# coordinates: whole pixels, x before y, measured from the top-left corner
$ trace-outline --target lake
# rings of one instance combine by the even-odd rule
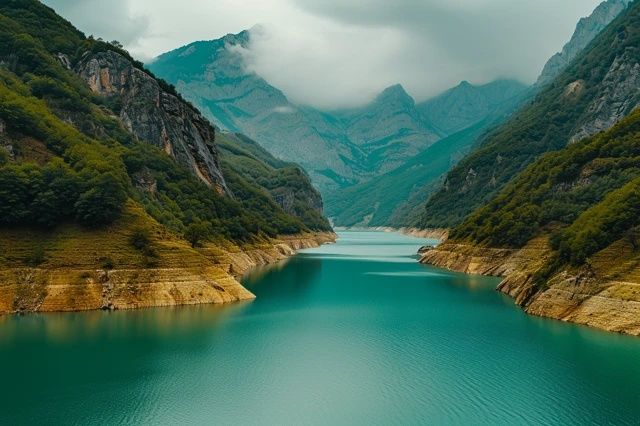
[[[0,317],[0,423],[5,424],[399,424],[640,424],[640,339],[597,331],[588,328],[525,315],[509,298],[494,291],[498,279],[458,274],[418,264],[415,252],[426,241],[392,233],[342,232],[338,243],[306,251],[282,263],[251,272],[243,283],[258,296],[255,301],[235,305],[163,308],[134,311],[45,314]]]

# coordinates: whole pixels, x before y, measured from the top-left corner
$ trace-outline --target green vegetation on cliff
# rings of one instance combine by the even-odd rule
[[[475,243],[495,247],[522,247],[534,237],[543,233],[551,233],[551,246],[556,252],[556,263],[582,264],[591,256],[623,237],[632,238],[634,246],[638,244],[635,228],[640,224],[640,124],[640,111],[636,111],[611,130],[573,144],[558,152],[548,153],[530,166],[489,203],[475,212],[450,234],[452,239],[470,240]]]
[[[421,223],[424,227],[454,226],[462,222],[467,215],[493,198],[520,172],[544,153],[561,149],[573,140],[577,140],[608,128],[625,115],[632,111],[640,101],[637,89],[637,64],[640,58],[640,5],[636,2],[611,23],[567,69],[509,121],[483,139],[478,148],[451,170],[442,189],[428,201]],[[530,215],[534,213],[522,211],[518,213]]]
[[[197,229],[200,239],[230,240],[242,242],[310,230],[328,230],[328,224],[316,207],[298,203],[294,212],[288,213],[277,203],[277,198],[258,182],[261,170],[270,171],[263,179],[278,180],[279,187],[314,192],[305,176],[298,171],[300,180],[296,180],[294,166],[271,166],[259,157],[254,157],[255,173],[246,175],[246,166],[231,158],[223,160],[228,195],[216,190],[181,165],[164,150],[134,136],[118,117],[119,97],[97,95],[74,71],[78,61],[102,51],[116,52],[140,70],[143,64],[134,61],[119,46],[87,38],[47,7],[34,0],[4,1],[0,6],[0,154],[0,226],[47,229],[74,222],[89,228],[105,226],[118,219],[128,203],[137,204],[169,231],[180,236]],[[170,96],[176,96],[174,88],[159,80],[159,87]],[[243,148],[232,139],[223,141],[228,151]]]

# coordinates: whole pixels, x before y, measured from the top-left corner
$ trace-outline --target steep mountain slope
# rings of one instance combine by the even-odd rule
[[[213,126],[175,92],[174,88],[155,78],[117,46],[87,38],[39,1],[18,0],[0,3],[0,237],[0,313],[28,310],[66,310],[232,301],[253,297],[231,276],[258,262],[280,258],[291,251],[291,245],[316,244],[298,239],[290,244],[274,238],[330,228],[319,212],[314,190],[304,175],[290,166],[269,165],[258,156],[251,160],[269,172],[264,179],[275,182],[272,192],[258,182],[259,173],[244,176],[244,165],[229,153],[219,154]],[[298,199],[288,215],[278,203],[276,191],[303,192],[312,196]],[[241,144],[232,140],[224,144],[240,149]]]
[[[609,128],[634,109],[640,102],[640,72],[639,55],[640,31],[638,25],[640,6],[635,2],[605,29],[581,55],[555,80],[539,93],[532,102],[515,115],[505,124],[484,138],[478,148],[463,160],[448,174],[443,187],[428,201],[422,223],[426,227],[440,227],[458,224],[471,212],[492,198],[519,172],[545,152],[561,149],[569,143]]]
[[[426,252],[422,261],[456,269],[505,276],[499,289],[511,295],[530,313],[583,323],[607,329],[640,335],[640,140],[640,111],[636,111],[611,130],[572,144],[562,150],[546,154],[531,165],[489,203],[475,212],[460,226],[454,229],[448,242],[437,249]]]
[[[327,214],[336,225],[349,227],[406,226],[410,225],[415,214],[414,209],[418,208],[421,215],[424,205],[424,199],[441,184],[440,178],[471,148],[476,140],[486,129],[487,123],[483,121],[451,136],[442,139],[410,159],[400,167],[368,181],[330,194],[326,197]]]
[[[484,85],[477,86],[464,81],[457,86],[432,99],[419,104],[417,108],[431,123],[443,132],[448,135],[458,132],[483,120],[488,116],[495,115],[500,111],[513,110],[519,103],[521,96],[527,87],[518,81],[510,80],[497,80]]]
[[[309,228],[315,230],[329,230],[330,226],[323,214],[323,201],[321,195],[313,187],[308,176],[297,165],[278,160],[260,146],[256,142],[241,134],[220,134],[216,141],[221,153],[222,167],[225,174],[237,173],[254,185],[264,189],[285,212],[300,219]]]
[[[575,31],[569,42],[563,47],[562,51],[551,57],[544,67],[543,70],[536,83],[537,86],[543,86],[551,82],[590,44],[593,39],[627,7],[632,0],[606,0],[598,6],[590,16],[581,19],[578,23]]]
[[[309,108],[301,108],[289,102],[285,95],[254,73],[247,72],[239,49],[246,47],[249,40],[249,32],[245,31],[235,35],[229,35],[217,40],[193,43],[162,55],[149,65],[152,71],[174,84],[182,94],[200,108],[207,117],[223,129],[233,132],[241,132],[256,140],[265,148],[278,157],[301,164],[309,173],[320,188],[333,188],[357,181],[364,172],[364,154],[359,147],[349,141],[339,123],[327,115]]]
[[[471,150],[481,136],[507,119],[530,94],[524,85],[517,82],[501,80],[481,86],[473,86],[465,82],[430,101],[420,104],[424,109],[432,114],[432,119],[449,130],[462,126],[468,126],[457,132],[442,139],[413,156],[404,158],[404,163],[393,170],[362,183],[326,195],[327,213],[338,226],[393,226],[397,227],[416,226],[424,208],[424,200],[442,184],[443,176]],[[446,111],[458,111],[449,115]]]
[[[392,169],[403,163],[408,158],[420,152],[441,138],[443,134],[435,130],[433,126],[428,123],[417,109],[415,102],[400,84],[387,88],[368,105],[357,109],[334,113],[342,122],[349,140],[360,147],[367,154],[367,166],[379,173]]]

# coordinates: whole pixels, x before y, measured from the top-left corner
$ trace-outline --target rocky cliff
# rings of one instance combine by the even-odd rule
[[[589,17],[582,18],[578,23],[575,31],[569,42],[563,47],[562,51],[557,53],[549,59],[544,68],[536,83],[537,86],[544,86],[552,81],[590,44],[593,39],[627,7],[632,0],[607,0],[600,4]]]
[[[588,266],[564,269],[555,273],[544,287],[534,286],[534,277],[552,256],[547,237],[543,236],[532,240],[521,249],[496,249],[455,242],[447,242],[422,254],[420,262],[464,273],[503,277],[497,289],[513,298],[516,304],[529,314],[585,325],[605,330],[640,336],[640,266],[632,248],[624,242],[618,242],[595,256]]]
[[[472,212],[493,198],[519,173],[543,154],[561,149],[582,138],[610,128],[622,118],[630,113],[640,104],[638,72],[640,68],[640,32],[640,4],[635,2],[594,39],[590,45],[552,82],[546,85],[530,103],[526,105],[502,125],[482,138],[477,149],[473,151],[448,173],[441,189],[428,200],[421,225],[425,227],[449,227],[458,225]]]
[[[197,249],[164,232],[158,224],[152,224],[152,241],[156,255],[151,264],[137,253],[128,249],[128,225],[148,220],[140,209],[129,209],[124,218],[107,229],[96,232],[70,228],[52,233],[39,234],[39,243],[25,237],[21,231],[0,230],[0,248],[8,256],[0,258],[0,315],[13,313],[127,309],[166,306],[227,303],[253,299],[255,296],[241,285],[238,279],[252,268],[279,261],[295,254],[297,250],[336,241],[333,233],[320,233],[281,237],[257,244],[239,246],[232,244],[220,245],[208,243]],[[46,244],[46,259],[36,267],[27,265],[21,260],[31,252],[34,244]]]
[[[194,108],[163,89],[155,78],[135,66],[131,61],[115,51],[85,54],[74,69],[95,93],[111,99],[117,106],[120,119],[129,131],[138,138],[162,149],[180,164],[188,168],[200,179],[221,193],[227,193],[228,189],[220,169],[218,152],[215,143],[215,131],[206,119]]]
[[[640,103],[640,65],[637,52],[625,51],[618,54],[612,62],[597,90],[597,94],[589,104],[578,122],[577,128],[570,137],[570,141],[574,142],[608,129],[637,108]],[[585,84],[581,79],[567,85],[564,95],[568,97],[576,96],[580,97]]]

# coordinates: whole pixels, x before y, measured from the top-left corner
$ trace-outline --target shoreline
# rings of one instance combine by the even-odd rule
[[[419,238],[439,240],[441,242],[447,241],[449,234],[449,230],[444,228],[423,229],[411,227],[400,227],[400,228],[384,226],[379,226],[377,227],[335,227],[336,232],[342,230],[349,231],[361,231],[384,232],[397,232],[405,235]]]
[[[278,237],[251,247],[228,246],[223,248],[208,244],[199,251],[204,256],[196,262],[190,258],[175,258],[172,264],[146,268],[129,268],[111,269],[68,267],[45,268],[23,267],[0,269],[0,315],[45,312],[71,312],[97,310],[119,310],[203,304],[220,304],[251,300],[256,297],[240,284],[239,278],[253,268],[277,262],[295,255],[298,250],[335,242],[337,236],[330,232],[322,232]]]
[[[532,279],[535,273],[543,267],[551,252],[548,246],[548,238],[540,237],[531,241],[522,249],[501,249],[478,247],[472,245],[450,241],[421,253],[420,263],[427,264],[462,273],[498,277],[503,278],[496,290],[511,297],[517,305],[527,314],[587,326],[605,331],[636,336],[640,336],[640,284],[633,282],[631,278],[617,278],[610,265],[602,266],[611,254],[606,252],[601,255],[602,259],[595,257],[593,265],[570,270],[566,269],[554,275],[543,288],[536,287]],[[622,247],[615,247],[611,251],[621,251]]]

